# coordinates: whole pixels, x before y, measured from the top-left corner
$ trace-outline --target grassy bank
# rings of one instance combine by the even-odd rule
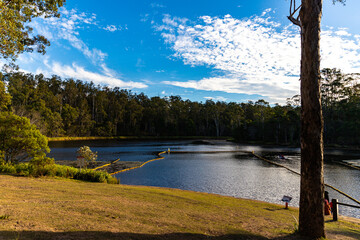
[[[99,140],[186,140],[207,139],[220,139],[224,140],[231,139],[228,137],[219,137],[199,136],[158,136],[160,137],[152,136],[125,136],[105,137],[99,137],[93,136],[91,137],[49,137],[48,140],[49,142],[64,141],[78,141]]]
[[[297,209],[284,210],[283,206],[260,202],[220,196],[216,195],[171,189],[88,183],[72,180],[62,180],[51,178],[42,178],[38,179],[0,175],[0,217],[0,239],[149,239],[284,239],[301,239],[293,234],[296,227]],[[329,221],[326,225],[329,239],[360,239],[360,224],[342,221],[335,223]]]

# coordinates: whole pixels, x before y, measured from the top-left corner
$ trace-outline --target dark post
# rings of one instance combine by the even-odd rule
[[[332,199],[332,205],[333,217],[333,221],[337,221],[338,219],[338,200],[336,199]]]

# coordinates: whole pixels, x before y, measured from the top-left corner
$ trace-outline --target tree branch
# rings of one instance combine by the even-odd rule
[[[290,15],[288,17],[289,20],[294,24],[300,27],[301,27],[300,16],[298,15],[295,19],[294,16],[297,12],[298,13],[302,6],[302,4],[300,4],[296,9],[296,0],[291,0],[290,7]]]
[[[8,8],[7,7],[12,1],[13,0],[9,0],[7,3],[6,2],[4,6],[0,12],[0,14],[6,9],[4,8]]]

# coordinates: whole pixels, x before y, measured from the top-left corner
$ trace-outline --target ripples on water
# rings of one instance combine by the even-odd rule
[[[238,152],[219,153],[165,154],[165,159],[150,163],[141,168],[115,175],[120,178],[122,184],[141,185],[166,187],[205,192],[282,204],[281,199],[283,195],[293,196],[290,206],[298,206],[299,200],[300,177],[283,168],[278,167],[258,159],[249,154]],[[191,144],[191,141],[166,141],[156,142],[152,141],[130,142],[108,141],[88,141],[86,142],[74,142],[52,143],[50,156],[58,160],[67,160],[76,159],[76,151],[80,146],[87,145],[94,151],[98,152],[99,159],[106,161],[119,158],[123,161],[145,161],[154,158],[154,153],[169,149],[173,151],[200,152],[213,151],[253,151],[271,160],[284,165],[300,173],[300,150],[295,148],[271,148],[267,147],[238,145],[223,141],[211,141],[209,145]],[[341,152],[330,152],[332,155],[326,155],[324,168],[325,182],[347,193],[356,199],[360,199],[360,172],[333,162],[332,160],[359,159],[356,152],[350,156],[346,156]],[[360,210],[358,209],[340,206],[340,214],[360,218]],[[332,198],[337,198],[341,202],[357,205],[355,203],[331,189],[326,189]],[[278,157],[279,153],[285,155],[287,159],[282,161]]]

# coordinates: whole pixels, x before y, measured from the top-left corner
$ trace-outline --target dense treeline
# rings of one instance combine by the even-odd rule
[[[50,137],[61,136],[115,136],[126,135],[149,136],[231,136],[243,141],[258,141],[288,144],[297,144],[299,140],[300,124],[299,120],[300,116],[299,97],[296,96],[288,100],[288,104],[284,106],[276,105],[270,106],[268,102],[261,100],[254,102],[243,103],[206,101],[202,103],[182,99],[178,96],[172,96],[163,98],[157,97],[150,98],[142,93],[136,94],[124,89],[103,87],[73,79],[62,79],[57,76],[46,78],[42,74],[36,75],[18,72],[2,75],[1,78],[12,98],[11,108],[15,114],[30,118],[31,122],[37,125],[42,133]],[[358,86],[353,84],[353,75],[345,75],[335,69],[323,69],[324,83],[322,87],[324,108],[326,143],[359,144],[359,117],[360,113],[359,98],[360,94]]]
[[[324,119],[324,140],[325,144],[330,144],[359,145],[360,143],[360,87],[359,74],[343,74],[340,70],[334,69],[324,69],[321,71],[322,77],[322,83],[321,87],[323,115]]]

